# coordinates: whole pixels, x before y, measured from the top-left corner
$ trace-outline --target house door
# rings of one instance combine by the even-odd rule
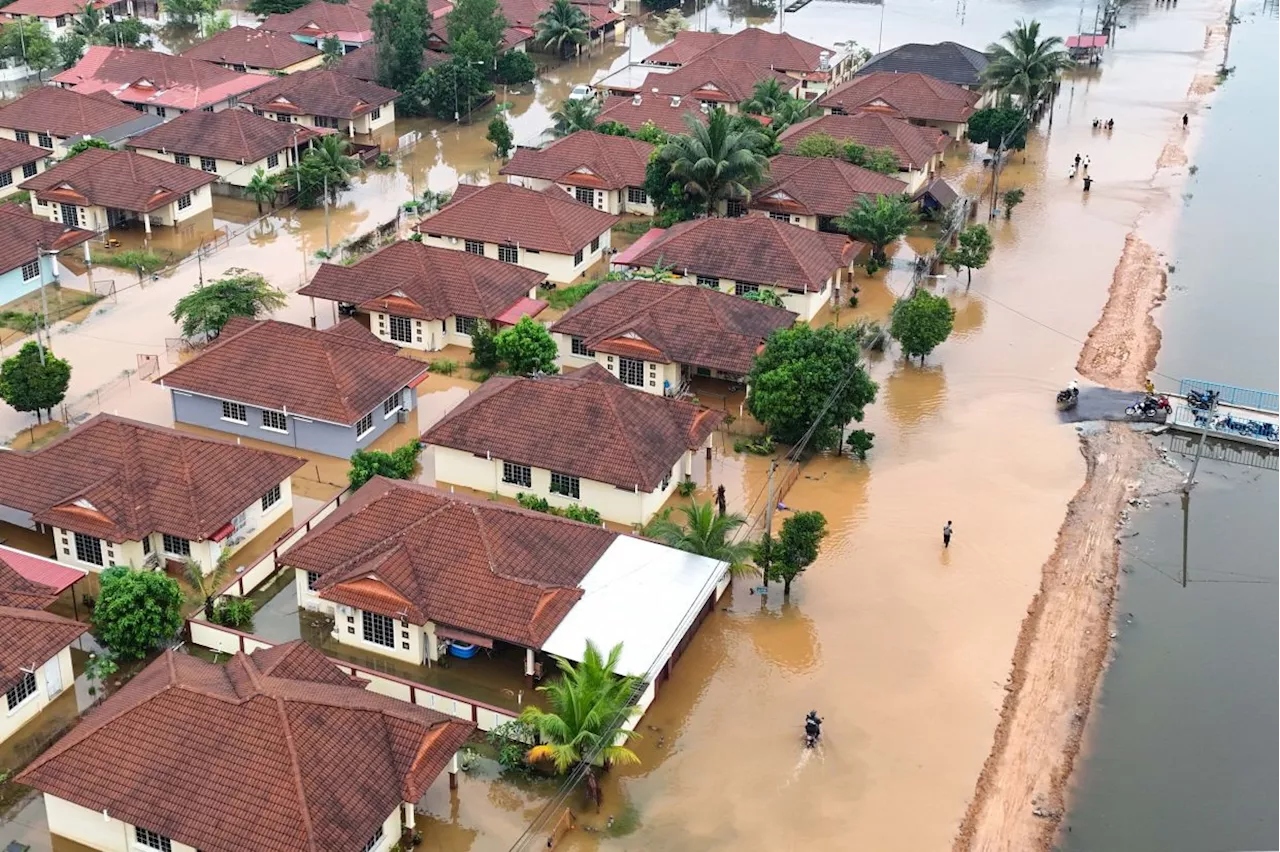
[[[79,221],[78,210],[76,205],[65,204],[61,204],[62,220],[63,224],[73,227],[79,227],[80,223]]]
[[[46,687],[46,694],[48,699],[52,699],[59,694],[63,689],[63,684],[59,657],[55,657],[44,664],[44,676]]]
[[[126,211],[114,208],[107,208],[108,228],[117,229],[126,225],[129,217]]]

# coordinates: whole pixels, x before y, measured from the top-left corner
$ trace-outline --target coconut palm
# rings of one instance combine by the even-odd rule
[[[592,797],[599,806],[600,792],[595,766],[639,764],[639,757],[623,743],[637,734],[621,729],[622,723],[638,709],[633,706],[632,695],[637,685],[636,677],[614,675],[622,650],[622,644],[614,645],[606,659],[589,639],[582,661],[576,665],[560,658],[555,658],[562,677],[538,688],[547,698],[550,709],[545,711],[535,706],[526,706],[519,719],[536,731],[538,742],[527,753],[526,758],[530,763],[551,762],[559,775],[581,770]]]
[[[339,190],[349,185],[349,178],[357,174],[361,168],[359,159],[349,156],[350,144],[346,139],[336,134],[328,134],[313,142],[311,148],[303,158],[306,163],[327,177],[330,195],[335,199]]]
[[[568,0],[556,0],[539,16],[535,29],[535,40],[540,45],[555,49],[562,59],[568,59],[575,47],[586,42],[590,31],[590,20],[586,13]]]
[[[686,518],[683,525],[676,523],[667,516],[658,517],[646,527],[645,534],[673,548],[726,562],[734,575],[749,575],[756,572],[750,562],[754,549],[750,541],[733,541],[733,534],[747,522],[745,516],[737,513],[719,514],[711,501],[701,503],[694,501],[691,505],[680,509]]]
[[[1030,113],[1037,101],[1051,90],[1065,68],[1072,62],[1063,48],[1062,38],[1055,36],[1040,38],[1040,22],[1033,20],[1029,22],[1018,20],[1014,29],[1004,32],[1000,41],[988,45],[987,52],[992,59],[982,73],[986,85],[1005,95],[1018,96],[1024,111]]]
[[[800,121],[807,117],[811,107],[811,103],[802,99],[788,96],[778,103],[770,113],[773,120],[770,126],[776,132]]]
[[[86,3],[80,14],[73,19],[72,24],[71,35],[83,38],[86,42],[93,43],[106,22],[100,10],[90,3]]]
[[[274,206],[278,190],[278,183],[276,177],[266,175],[265,170],[259,166],[245,186],[246,194],[256,202],[259,215],[263,213],[264,205]]]
[[[704,126],[690,113],[683,117],[689,133],[672,136],[658,152],[659,159],[668,165],[668,175],[682,182],[684,193],[704,204],[709,216],[713,213],[719,200],[732,198],[745,202],[750,200],[752,187],[763,181],[768,171],[768,158],[759,152],[765,144],[763,134],[747,128],[734,130],[732,118],[722,108],[716,108]]]
[[[751,97],[742,104],[742,109],[749,113],[760,115],[772,115],[781,103],[789,97],[776,78],[770,78],[761,80],[754,85]]]
[[[599,103],[593,99],[570,100],[563,101],[560,108],[551,114],[553,125],[553,133],[557,138],[569,135],[580,130],[591,130],[595,128],[599,110]]]
[[[887,260],[885,247],[904,235],[910,227],[918,221],[918,217],[907,200],[899,196],[877,196],[873,199],[864,196],[843,215],[834,220],[836,227],[870,246],[872,259],[881,265]]]

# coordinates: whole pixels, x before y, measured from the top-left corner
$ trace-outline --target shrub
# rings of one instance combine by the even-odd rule
[[[529,725],[518,720],[501,723],[486,734],[486,741],[497,750],[497,760],[505,770],[528,770],[529,766],[525,758],[529,746],[536,741],[535,733]]]
[[[254,604],[250,599],[231,597],[223,597],[215,604],[213,620],[218,624],[235,629],[243,629],[252,626],[254,611]]]
[[[351,466],[348,476],[351,489],[356,490],[373,477],[379,475],[395,479],[407,480],[412,477],[422,445],[420,441],[414,439],[388,453],[377,450],[358,450],[351,457]]]
[[[500,56],[497,62],[496,75],[499,81],[509,85],[520,84],[532,81],[536,74],[536,65],[533,59],[525,52],[508,51]]]
[[[523,492],[519,492],[516,497],[517,503],[522,507],[529,510],[544,513],[551,513],[552,508],[547,500],[537,495]]]
[[[604,521],[599,512],[591,508],[582,506],[578,504],[572,504],[557,513],[569,519],[591,524],[595,525],[599,525]]]
[[[153,273],[163,268],[168,262],[166,258],[156,253],[144,250],[135,250],[131,249],[112,253],[91,251],[91,263],[147,273]]]
[[[677,485],[677,492],[680,496],[687,497],[692,496],[695,492],[697,488],[697,484],[692,480],[682,480]]]
[[[450,359],[440,359],[431,363],[431,368],[433,372],[446,376],[454,375],[458,368],[458,363]]]
[[[545,291],[543,295],[550,307],[560,310],[566,310],[574,306],[597,288],[603,282],[600,280],[592,280],[568,287]]]
[[[386,152],[382,152],[377,155],[374,164],[377,169],[386,169],[392,167],[394,163],[390,155]]]
[[[775,450],[774,439],[769,435],[750,438],[746,438],[735,441],[734,446],[735,452],[743,452],[751,454],[764,456],[771,455]]]
[[[479,320],[471,336],[473,359],[473,365],[481,370],[493,372],[498,366],[500,361],[496,343],[496,335],[488,321]]]
[[[866,460],[867,454],[873,446],[874,433],[863,429],[858,429],[850,433],[846,440],[852,454],[860,460]]]

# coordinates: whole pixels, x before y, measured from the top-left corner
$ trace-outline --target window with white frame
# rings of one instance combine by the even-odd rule
[[[162,545],[165,552],[170,555],[185,558],[191,556],[191,542],[187,539],[175,536],[166,533],[162,535]]]
[[[660,490],[665,491],[671,483],[672,477],[672,472],[668,471],[664,477],[662,481],[660,486]]]
[[[262,410],[262,428],[273,431],[282,432],[288,432],[287,416],[282,412],[271,410]]]
[[[314,123],[316,127],[334,129],[338,129],[340,125],[339,121],[336,117],[316,116],[314,118]]]
[[[376,106],[370,113],[370,120],[375,121],[379,120],[381,116],[381,108]]]
[[[167,109],[162,106],[157,106],[155,109],[155,113],[157,117],[164,118],[167,116]]]
[[[310,591],[314,591],[319,580],[319,576],[318,572],[310,571],[306,571],[306,577],[307,589]]]
[[[745,207],[741,201],[733,200],[729,200],[726,204],[726,216],[732,218],[741,217],[745,212]]]
[[[192,204],[192,194],[188,191],[178,198],[177,203],[177,208],[181,210],[189,208]]]
[[[477,326],[477,319],[474,317],[462,316],[455,316],[455,330],[457,334],[472,335],[475,333]]]
[[[8,710],[11,712],[17,709],[23,703],[36,694],[37,690],[36,676],[31,672],[24,672],[21,680],[16,684],[6,691],[6,699]]]
[[[591,189],[579,187],[575,189],[575,197],[577,201],[590,205],[594,205],[595,197],[595,191]]]
[[[575,252],[573,261],[575,266],[579,265],[583,262],[584,256],[584,250],[580,249]]]
[[[10,186],[13,182],[12,170],[0,170],[0,187]]]
[[[267,160],[267,169],[273,169],[279,166],[279,153],[273,153],[268,155]]]
[[[25,144],[30,144],[30,135],[29,131],[22,130],[15,131],[15,141]]]
[[[770,219],[783,222],[790,222],[790,217],[788,214],[770,211],[769,214]]]
[[[200,156],[201,170],[206,172],[217,173],[217,163],[215,158],[206,157]]]
[[[38,162],[32,162],[24,165],[23,168],[23,174],[24,178],[29,178],[34,176],[37,174],[38,166]]]
[[[292,115],[283,113],[276,113],[275,120],[282,123],[293,123],[294,119]]]
[[[372,852],[377,846],[382,839],[384,834],[383,827],[379,826],[375,833],[365,845],[362,852]]]
[[[355,428],[357,440],[361,438],[373,431],[374,425],[373,413],[370,412],[357,421]]]
[[[24,281],[30,280],[36,278],[40,273],[39,258],[22,265],[22,277]],[[1,181],[0,185],[4,185]]]
[[[519,251],[517,246],[511,245],[498,245],[498,259],[504,262],[514,264],[518,263],[519,259]]]
[[[627,199],[628,203],[639,204],[647,204],[649,201],[647,194],[643,188],[633,187],[627,187]]]
[[[715,289],[719,289],[719,279],[711,277],[703,276],[696,276],[696,286]]]
[[[243,424],[247,424],[247,413],[246,406],[239,403],[227,401],[221,401],[222,411],[221,418],[228,421]]]
[[[484,243],[480,241],[468,240],[464,240],[464,248],[466,252],[482,256],[484,255]]]
[[[579,337],[571,337],[571,351],[574,355],[593,358],[595,354],[594,350],[590,350],[586,345],[584,339]]]
[[[737,296],[745,296],[751,293],[759,292],[760,288],[759,285],[739,282],[736,282],[734,291]]]
[[[384,615],[367,611],[362,611],[363,617],[362,621],[363,637],[365,641],[391,648],[395,648],[395,627],[393,619]]]
[[[74,535],[76,556],[79,561],[100,566],[105,565],[101,539],[77,532]]]
[[[644,381],[643,361],[635,359],[620,357],[619,362],[618,377],[624,384],[637,387],[643,387]]]
[[[190,155],[181,153],[174,153],[174,162],[179,165],[186,166],[190,166],[191,160]]]
[[[389,338],[394,341],[404,343],[412,342],[413,321],[409,318],[394,316],[389,316]]]
[[[579,477],[573,476],[567,474],[559,473],[552,471],[550,477],[550,489],[551,493],[558,494],[569,497],[576,498],[580,498],[580,481]]]
[[[595,253],[599,249],[602,237],[598,236],[592,240],[590,244],[590,252]]]
[[[402,400],[400,392],[396,392],[385,400],[383,405],[384,417],[389,417],[398,411],[402,408]]]
[[[135,845],[144,849],[148,849],[161,850],[161,852],[172,852],[171,840],[167,837],[141,827],[135,826]]]
[[[144,555],[149,555],[152,550],[152,545],[151,536],[143,536],[141,543],[142,545],[142,551]]]
[[[38,146],[43,148],[50,149],[54,146],[50,135],[41,132],[38,136]]]
[[[280,483],[273,487],[261,497],[260,504],[262,511],[266,511],[281,500],[282,493]]]
[[[531,487],[531,470],[530,466],[507,461],[503,461],[503,482],[518,485],[524,487]]]

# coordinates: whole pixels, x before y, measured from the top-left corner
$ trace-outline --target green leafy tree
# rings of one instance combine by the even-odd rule
[[[629,127],[617,121],[610,120],[602,123],[595,126],[594,131],[601,134],[620,137],[635,138]]]
[[[910,298],[899,301],[892,310],[889,333],[901,345],[905,356],[919,356],[921,361],[950,335],[953,328],[955,311],[944,296],[935,296],[923,290],[917,290]]]
[[[493,337],[498,360],[506,365],[508,372],[517,375],[530,375],[538,372],[548,374],[557,373],[556,359],[558,350],[546,327],[525,315],[514,325],[500,331]]]
[[[563,137],[582,130],[594,130],[599,112],[599,103],[593,99],[582,99],[576,100],[566,99],[556,111],[552,112],[550,117],[553,124],[552,133],[558,138]]]
[[[403,109],[406,115],[430,115],[443,120],[451,120],[468,112],[472,104],[482,101],[492,92],[492,87],[486,75],[475,65],[453,58],[425,70],[407,89],[401,99],[397,100],[397,112]]]
[[[577,664],[556,657],[561,677],[538,688],[545,696],[549,710],[527,705],[518,719],[536,731],[538,743],[529,750],[525,758],[531,763],[549,762],[558,774],[580,773],[592,798],[600,804],[600,792],[595,760],[606,770],[614,765],[634,765],[640,762],[638,756],[624,743],[637,734],[621,727],[623,722],[639,710],[633,706],[632,696],[638,686],[636,678],[614,674],[623,650],[621,643],[613,647],[606,658],[588,639],[582,661]]]
[[[970,141],[978,144],[985,143],[993,150],[1002,146],[1006,149],[1022,150],[1026,147],[1027,139],[1028,121],[1020,110],[1007,107],[989,107],[977,111],[971,116],[967,126],[966,135]]]
[[[78,15],[73,18],[71,25],[71,34],[79,36],[89,43],[98,43],[96,40],[100,30],[105,23],[105,19],[100,9],[87,2]]]
[[[176,636],[182,624],[183,593],[176,580],[159,571],[141,571],[122,566],[113,566],[100,573],[101,590],[92,614],[94,634],[117,658],[125,660],[140,660]]]
[[[1011,219],[1014,208],[1024,200],[1025,193],[1022,188],[1013,188],[1004,192],[1002,196],[1004,204],[1005,219]]]
[[[161,0],[161,9],[168,17],[171,23],[180,26],[196,26],[202,17],[214,15],[218,10],[218,0]]]
[[[851,453],[860,460],[865,461],[868,453],[873,448],[874,433],[864,429],[852,430],[846,440]]]
[[[779,308],[785,308],[785,304],[782,298],[773,290],[760,289],[747,294],[744,298],[769,306]]]
[[[55,357],[51,351],[45,350],[42,363],[40,347],[36,341],[27,341],[16,355],[7,358],[0,366],[0,397],[16,410],[22,412],[35,412],[39,423],[44,410],[52,420],[52,409],[64,400],[71,373],[71,365],[65,360]]]
[[[76,156],[86,150],[92,148],[108,150],[113,150],[111,145],[103,140],[93,137],[89,137],[80,140],[75,143],[68,149],[68,153],[64,156],[63,161],[68,160]]]
[[[286,14],[302,7],[311,0],[251,0],[246,7],[246,11],[251,14],[265,17],[274,14]]]
[[[525,82],[533,79],[534,72],[532,59],[522,52],[511,52],[500,58],[498,54],[507,25],[498,0],[458,0],[445,19],[447,37],[455,55],[459,54],[456,45],[471,43],[475,45],[467,49],[467,60],[479,61],[484,69],[493,69],[496,60],[499,79],[509,84]],[[503,72],[503,60],[508,56],[521,58],[507,60],[508,71],[528,69],[528,75],[520,79],[508,79]]]
[[[300,163],[290,169],[286,183],[300,185],[298,204],[303,207],[313,207],[322,204],[326,185],[331,201],[335,200],[342,191],[350,186],[350,179],[360,171],[360,160],[349,155],[350,142],[338,134],[329,134],[311,142],[311,147],[302,157]]]
[[[665,39],[675,38],[679,33],[689,29],[689,21],[678,8],[671,8],[656,17],[656,22],[653,26],[659,36]]]
[[[200,26],[203,38],[207,39],[216,34],[230,29],[232,25],[232,18],[230,12],[222,11],[217,11],[200,17]]]
[[[742,133],[748,138],[753,151],[767,159],[781,152],[781,146],[778,139],[779,128],[773,123],[766,125],[760,122],[759,117],[745,113],[735,113],[730,118],[730,131]]]
[[[93,699],[92,703],[96,704],[100,695],[105,695],[106,688],[105,686],[106,680],[118,671],[118,665],[111,653],[107,652],[100,655],[91,652],[85,665],[84,674],[88,684],[87,693]]]
[[[216,338],[228,321],[235,316],[255,318],[261,314],[282,308],[288,303],[286,294],[270,285],[261,274],[242,268],[230,268],[225,276],[191,292],[179,299],[171,313],[172,319],[181,323],[183,335],[189,338],[200,336],[210,339]]]
[[[478,320],[476,326],[471,335],[473,362],[476,367],[482,370],[492,371],[497,369],[501,360],[498,353],[496,342],[496,336],[490,324],[483,320]]]
[[[777,542],[765,545],[770,555],[769,579],[783,582],[783,595],[788,598],[792,582],[816,560],[821,542],[828,533],[825,517],[820,511],[801,511],[784,520]]]
[[[280,186],[278,177],[274,175],[267,175],[263,168],[258,167],[245,186],[246,194],[255,201],[259,216],[263,213],[264,205],[274,207]]]
[[[634,137],[640,140],[656,146],[664,145],[668,141],[670,137],[668,133],[654,124],[652,120],[647,120],[633,133]]]
[[[325,67],[331,68],[337,65],[345,55],[343,43],[335,35],[329,35],[324,38],[321,43],[321,50],[323,54],[323,62]]]
[[[677,222],[690,220],[697,217],[704,208],[699,202],[684,192],[682,180],[670,174],[669,164],[659,158],[658,151],[654,151],[646,165],[645,192],[654,203],[657,214],[652,225],[656,227],[669,227]]]
[[[989,260],[993,249],[993,241],[990,233],[985,225],[977,224],[965,228],[958,234],[958,247],[944,251],[943,260],[958,273],[962,270],[967,272],[966,290],[971,283],[972,270],[983,268]]]
[[[184,563],[184,574],[188,583],[196,592],[201,604],[206,620],[215,622],[215,597],[216,589],[213,575],[204,573],[203,567],[198,561],[189,558]]]
[[[1000,41],[990,44],[986,51],[991,60],[982,73],[985,84],[1003,95],[1016,97],[1020,100],[1023,112],[1029,114],[1037,101],[1049,93],[1071,61],[1063,47],[1062,38],[1055,36],[1040,38],[1040,22],[1018,20],[1014,28],[1002,34]]]
[[[856,331],[825,326],[818,329],[802,323],[791,328],[778,330],[771,334],[748,376],[747,408],[777,441],[788,444],[798,443],[812,424],[816,424],[809,445],[814,451],[839,447],[841,430],[851,421],[862,421],[865,407],[875,400],[877,387],[862,366],[860,338]]]
[[[749,575],[756,572],[750,561],[754,548],[748,541],[734,541],[735,532],[747,523],[745,516],[737,513],[718,514],[713,501],[695,502],[678,510],[686,516],[683,524],[677,523],[666,516],[657,517],[644,529],[646,535],[674,548],[728,563],[730,572],[737,576]]]
[[[768,174],[768,159],[756,150],[764,143],[757,132],[732,129],[732,118],[722,108],[716,108],[705,125],[689,114],[683,118],[689,133],[672,136],[657,153],[658,159],[666,165],[669,176],[679,180],[685,193],[694,198],[709,215],[714,212],[719,201],[730,199],[750,200],[752,188],[760,184]]]
[[[377,51],[377,82],[383,86],[402,91],[418,79],[423,72],[422,57],[427,44],[430,17],[426,0],[379,0],[373,4],[369,14],[374,35],[373,46]]]
[[[377,450],[358,450],[350,458],[351,466],[348,472],[348,479],[351,490],[357,490],[374,476],[381,476],[405,481],[413,477],[422,443],[415,438],[389,453]]]
[[[906,234],[909,228],[918,222],[918,215],[907,200],[899,196],[878,196],[873,199],[863,196],[846,213],[835,220],[836,227],[858,240],[867,243],[871,248],[871,257],[878,263],[882,264],[887,260],[886,247]]]
[[[845,156],[845,150],[843,145],[833,137],[828,134],[819,132],[808,135],[795,145],[794,152],[797,156],[813,158],[827,157],[832,158],[841,158]]]
[[[535,40],[538,45],[555,50],[562,59],[568,59],[578,46],[587,42],[590,30],[590,20],[587,14],[569,0],[553,0],[552,5],[539,15],[535,28]]]
[[[137,18],[126,17],[107,21],[98,31],[96,38],[91,40],[94,44],[131,48],[141,47],[143,42],[148,40],[153,31],[151,27]],[[230,25],[230,17],[224,13],[226,20],[226,30]]]
[[[248,630],[252,628],[255,607],[253,601],[245,598],[224,597],[217,602],[211,621],[238,630]]]
[[[535,62],[526,52],[512,51],[507,51],[497,59],[496,76],[499,81],[508,85],[516,85],[530,82],[535,78],[537,71]]]
[[[61,57],[60,53],[41,21],[34,17],[25,17],[5,26],[0,32],[0,59],[8,60],[15,65],[24,64],[38,72],[41,80],[44,71],[57,66]]]
[[[503,115],[499,113],[490,120],[487,131],[486,140],[492,143],[495,147],[496,156],[501,159],[505,159],[510,156],[511,150],[514,144],[514,135]]]
[[[771,77],[759,81],[754,85],[751,97],[741,104],[741,108],[748,113],[759,115],[773,115],[778,108],[789,96],[776,78]]]
[[[75,65],[82,57],[86,48],[86,42],[82,37],[71,34],[66,34],[58,39],[55,43],[55,50],[57,66],[65,70]]]
[[[893,175],[899,173],[899,163],[897,155],[891,148],[872,148],[865,151],[861,162],[855,164],[872,171],[887,175]]]

